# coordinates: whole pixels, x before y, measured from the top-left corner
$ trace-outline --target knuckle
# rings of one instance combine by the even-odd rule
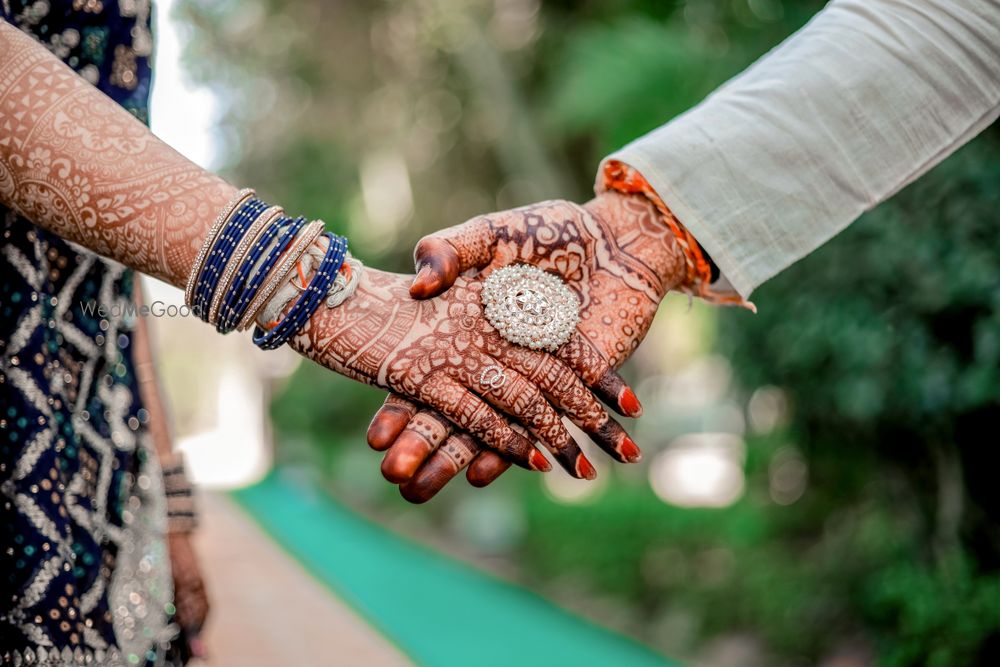
[[[508,427],[501,432],[499,440],[499,451],[514,457],[518,457],[522,456],[527,447],[531,447],[529,441]]]
[[[559,422],[553,427],[553,441],[556,442],[560,449],[573,451],[578,449],[575,441],[567,429]]]
[[[577,379],[571,368],[555,358],[547,357],[544,368],[546,376],[550,377],[552,382],[558,387],[564,384],[575,384]]]
[[[511,392],[514,397],[527,408],[539,405],[545,401],[544,396],[539,388],[534,384],[523,379],[511,383]]]
[[[449,458],[455,467],[455,472],[463,468],[470,463],[475,453],[473,449],[469,447],[467,441],[461,438],[454,437],[448,439],[442,446],[440,451]]]
[[[396,394],[390,393],[386,398],[383,404],[382,408],[391,408],[400,409],[405,411],[409,411],[413,408],[413,404],[408,400]]]
[[[589,433],[600,433],[602,429],[606,426],[606,422],[610,420],[609,416],[603,408],[599,407],[596,409],[588,410],[583,416],[581,423],[585,431]]]
[[[433,444],[439,443],[447,436],[451,429],[450,424],[436,413],[428,411],[421,411],[414,416],[407,426],[407,430],[423,437],[429,442]]]
[[[436,237],[429,234],[420,238],[415,247],[415,256],[419,259],[424,255],[432,251],[433,243]]]

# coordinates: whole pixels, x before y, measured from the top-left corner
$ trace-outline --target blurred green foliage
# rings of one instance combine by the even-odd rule
[[[1000,626],[1000,540],[991,465],[1000,407],[1000,167],[994,130],[755,293],[760,315],[685,307],[668,299],[649,338],[625,371],[645,388],[646,417],[634,426],[646,455],[642,465],[602,469],[599,491],[575,503],[562,500],[537,477],[515,470],[484,491],[472,490],[460,480],[426,507],[409,507],[379,475],[376,456],[363,445],[365,426],[382,393],[305,365],[279,390],[272,407],[281,461],[309,467],[333,493],[400,530],[522,581],[562,604],[673,655],[713,665],[805,665],[840,659],[844,664],[939,665],[995,664]],[[411,246],[420,235],[478,213],[549,197],[586,198],[600,157],[684,111],[807,21],[823,0],[390,0],[369,3],[207,0],[183,0],[191,71],[223,95],[227,168],[235,182],[250,183],[291,210],[322,217],[352,238],[352,248],[369,264],[409,271]],[[666,504],[650,489],[649,467],[674,434],[710,428],[710,412],[671,408],[668,387],[685,363],[722,353],[736,378],[718,401],[746,406],[763,388],[789,405],[782,417],[762,426],[750,411],[743,497],[723,509],[685,509]],[[775,495],[789,457],[808,472],[803,493]],[[404,163],[409,194],[379,188],[379,165]],[[678,331],[710,332],[676,357]],[[377,213],[386,198],[406,205],[390,214]]]
[[[812,499],[829,509],[876,503],[892,516],[904,516],[912,531],[905,551],[858,576],[857,613],[876,634],[885,665],[944,665],[997,664],[1000,635],[1000,531],[995,520],[1000,506],[993,471],[1000,407],[1000,181],[1000,135],[994,127],[957,154],[754,294],[762,312],[752,319],[724,315],[720,339],[748,387],[766,383],[788,387],[795,403],[794,431],[809,456]]]

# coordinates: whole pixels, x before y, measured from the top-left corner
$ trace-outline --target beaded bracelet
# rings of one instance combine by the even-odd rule
[[[206,259],[211,248],[214,244],[219,231],[236,209],[246,200],[255,195],[255,191],[251,189],[240,189],[221,211],[211,227],[201,248],[193,264],[185,290],[185,302],[189,307],[193,305],[195,287],[200,276]]]
[[[202,319],[208,321],[209,305],[221,273],[230,260],[235,247],[250,225],[267,209],[267,205],[258,199],[252,198],[240,205],[235,214],[227,221],[206,260],[204,268],[196,283],[193,311]]]
[[[283,215],[273,224],[267,227],[254,244],[233,280],[224,298],[217,327],[220,332],[227,333],[235,329],[247,307],[274,266],[280,258],[282,253],[306,223],[307,219],[301,216],[293,219]]]
[[[283,210],[277,206],[271,206],[255,219],[237,244],[228,263],[218,283],[214,288],[214,293],[209,310],[208,321],[211,325],[216,325],[218,330],[224,333],[218,325],[218,315],[224,297],[228,292],[237,271],[241,268],[252,243],[274,222],[282,216]]]
[[[266,332],[258,326],[254,332],[253,342],[259,347],[266,350],[275,349],[283,344],[302,327],[319,306],[328,292],[338,273],[347,250],[347,239],[327,232],[330,239],[324,259],[319,265],[308,286],[277,325]]]
[[[246,330],[253,323],[259,313],[288,277],[298,260],[306,250],[320,235],[323,231],[324,225],[322,221],[313,221],[296,237],[290,249],[284,254],[282,263],[267,276],[265,284],[254,297],[236,328],[240,331]]]

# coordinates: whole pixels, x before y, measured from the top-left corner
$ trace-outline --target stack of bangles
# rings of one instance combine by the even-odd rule
[[[354,293],[360,276],[361,264],[347,253],[347,239],[324,230],[324,222],[286,216],[280,207],[268,205],[256,197],[254,191],[246,189],[238,192],[216,219],[194,263],[185,291],[185,301],[195,314],[222,333],[246,329],[255,322],[254,343],[263,349],[276,349],[289,340],[309,319],[325,298],[329,307],[337,306]]]

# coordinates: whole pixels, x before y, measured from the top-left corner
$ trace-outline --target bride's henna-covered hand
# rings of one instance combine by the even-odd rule
[[[641,342],[664,295],[684,277],[684,257],[654,204],[644,196],[605,192],[582,206],[568,201],[551,201],[477,217],[457,226],[436,232],[421,240],[414,251],[418,272],[409,292],[417,299],[432,297],[448,289],[462,273],[472,270],[487,271],[510,264],[529,264],[561,276],[577,294],[581,303],[581,321],[576,329],[582,338],[612,369],[621,365]],[[557,355],[568,360],[580,351],[568,344]],[[600,380],[591,368],[591,385]],[[609,404],[616,405],[617,394],[609,397]]]
[[[0,116],[7,123],[0,146],[0,202],[15,209],[40,226],[103,255],[182,287],[213,220],[237,189],[185,159],[150,133],[148,129],[22,32],[0,20]],[[481,399],[486,398],[533,428],[533,434],[560,453],[557,458],[577,475],[590,476],[594,472],[539,391],[523,376],[536,371],[565,381],[553,399],[560,411],[585,411],[597,404],[577,378],[551,356],[512,349],[481,319],[477,282],[459,286],[443,299],[416,304],[408,295],[406,278],[370,271],[357,296],[336,309],[322,309],[296,340],[298,347],[328,366],[362,380],[390,388],[433,407],[523,465],[546,469],[548,462]],[[491,359],[508,368],[506,386],[488,390],[477,386],[476,372]],[[479,388],[481,398],[466,388]]]
[[[581,206],[565,201],[548,202],[479,217],[426,237],[417,245],[416,258],[419,273],[410,290],[415,297],[426,298],[447,289],[462,272],[478,269],[490,270],[507,264],[528,263],[562,276],[581,298],[581,321],[578,327],[579,340],[601,357],[605,365],[590,363],[591,373],[582,376],[607,402],[634,416],[640,410],[634,395],[624,389],[614,393],[612,376],[595,377],[593,369],[618,367],[641,342],[665,293],[684,277],[684,258],[654,204],[642,196],[608,192]],[[404,496],[417,502],[427,500],[468,463],[468,480],[479,487],[489,483],[509,466],[492,452],[481,452],[478,443],[452,434],[445,439],[446,447],[424,437],[418,424],[433,419],[433,414],[397,397],[391,397],[372,422],[368,441],[377,449],[388,449],[385,462],[394,464],[396,477],[408,480],[401,488]],[[618,460],[633,460],[639,456],[627,456],[635,443],[623,443],[609,449],[606,442],[597,441]],[[447,454],[458,447],[472,450],[460,459]],[[576,350],[563,349],[557,354],[571,363]]]
[[[612,424],[603,407],[568,366],[554,356],[507,343],[485,319],[480,299],[482,281],[459,277],[449,291],[435,299],[419,301],[409,298],[410,277],[367,269],[354,296],[334,309],[321,308],[294,338],[291,345],[309,358],[350,377],[389,389],[435,409],[444,416],[413,427],[421,427],[427,438],[438,439],[451,422],[514,462],[528,468],[544,470],[550,466],[544,456],[533,447],[531,440],[510,426],[497,410],[509,415],[523,425],[552,452],[557,461],[575,477],[593,478],[595,469],[584,456],[559,417],[561,411],[591,423]],[[483,371],[491,366],[503,371],[507,381],[499,383],[482,382]],[[623,429],[617,424],[606,429],[618,438],[628,438]]]

